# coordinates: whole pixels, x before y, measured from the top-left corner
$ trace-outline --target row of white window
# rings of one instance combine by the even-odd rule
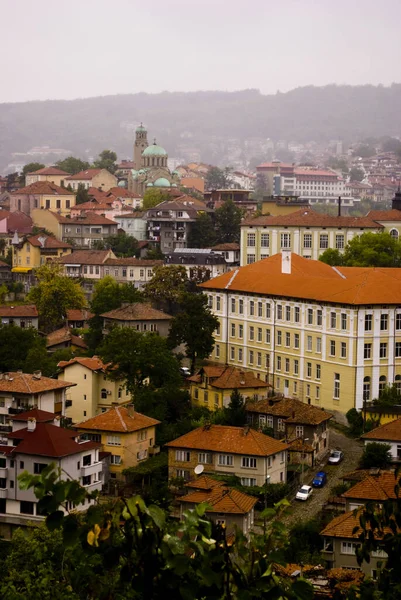
[[[217,464],[220,466],[234,466],[234,456],[231,454],[217,454]],[[249,468],[256,469],[258,465],[258,459],[251,456],[241,456],[241,468]],[[190,462],[191,458],[191,452],[186,450],[176,450],[175,455],[176,462]],[[202,464],[213,464],[213,453],[201,452],[197,454],[197,461]],[[285,452],[280,452],[280,462],[285,463]],[[269,469],[272,465],[273,457],[266,457]]]
[[[291,246],[291,233],[287,232],[280,234],[280,247],[289,249]],[[319,241],[318,245],[319,249],[324,250],[329,248],[329,234],[319,234]],[[313,247],[313,233],[305,233],[303,236],[303,249],[309,249]],[[259,247],[264,248],[270,248],[270,233],[261,233]],[[342,234],[335,234],[335,249],[344,249],[345,245],[345,236]],[[256,233],[247,233],[247,247],[249,248],[256,247]],[[397,229],[391,229],[390,234],[394,239],[398,239],[399,233]]]

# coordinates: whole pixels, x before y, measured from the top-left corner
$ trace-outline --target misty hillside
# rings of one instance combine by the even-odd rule
[[[156,136],[159,142],[168,149],[170,156],[182,156],[187,147],[200,150],[202,160],[219,162],[219,156],[234,138],[242,143],[245,139],[256,138],[280,139],[303,142],[312,140],[321,141],[340,139],[347,141],[358,141],[370,136],[397,135],[401,134],[401,84],[394,84],[390,87],[376,86],[345,86],[305,87],[273,95],[263,95],[256,90],[233,92],[209,92],[118,95],[68,101],[41,101],[0,104],[0,173],[11,160],[11,153],[24,152],[35,146],[48,146],[67,149],[79,156],[93,156],[106,147],[114,149],[121,158],[130,157],[132,152],[133,129],[141,120],[148,126],[149,140]]]

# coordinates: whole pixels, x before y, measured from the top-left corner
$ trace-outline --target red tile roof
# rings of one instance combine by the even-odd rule
[[[113,187],[109,190],[108,194],[110,194],[116,197],[125,198],[131,198],[138,199],[142,197],[138,194],[127,189],[119,187]]]
[[[209,385],[212,387],[222,389],[237,389],[241,392],[241,389],[246,389],[261,388],[266,389],[272,387],[268,383],[256,377],[256,375],[252,372],[231,366],[214,367],[206,366],[200,369],[198,373],[193,376],[188,378],[188,380],[200,384],[203,372],[209,379]]]
[[[90,319],[94,317],[94,314],[89,311],[90,310],[84,309],[68,309],[66,312],[66,320],[69,321],[85,321]]]
[[[73,225],[81,225],[79,224],[88,225],[117,225],[114,221],[107,218],[94,212],[83,210],[79,217],[70,218],[54,213],[53,214],[57,219],[60,223],[64,224]],[[98,205],[93,205],[92,206],[97,209]],[[73,207],[74,209],[77,207]]]
[[[67,249],[72,247],[71,245],[65,242],[60,241],[53,237],[48,236],[44,234],[40,234],[27,238],[27,240],[31,245],[36,247],[50,249],[48,248],[53,248],[57,249],[62,248]]]
[[[358,482],[352,487],[344,493],[342,495],[343,497],[351,499],[358,499],[368,501],[384,501],[388,499],[396,499],[397,497],[394,489],[397,483],[399,478],[395,476],[395,473],[389,472],[383,472],[378,476],[368,476]]]
[[[38,318],[38,313],[37,309],[35,305],[16,305],[14,306],[0,306],[0,317],[10,317],[17,316],[15,317]]]
[[[147,416],[135,411],[132,411],[124,405],[119,407],[114,407],[86,421],[76,424],[75,428],[82,430],[102,431],[106,431],[122,433],[131,433],[146,428],[158,425],[160,421]]]
[[[361,305],[380,304],[401,305],[401,269],[394,268],[350,267],[331,267],[320,261],[311,260],[292,253],[291,258],[291,274],[281,274],[282,254],[277,254],[249,265],[238,268],[199,285],[202,289],[225,290],[263,295],[304,299],[338,304]]]
[[[98,265],[103,264],[110,254],[113,254],[111,250],[76,250],[71,254],[61,257],[56,261],[61,264],[78,265]]]
[[[15,372],[9,372],[0,375],[0,392],[9,392],[21,394],[36,394],[49,391],[68,388],[77,385],[74,383],[53,379],[47,377],[30,374]]]
[[[240,244],[236,243],[223,243],[213,246],[211,249],[215,251],[236,251],[240,250]]]
[[[392,421],[384,424],[367,433],[363,434],[361,438],[369,440],[392,441],[397,442],[401,442],[401,418]],[[391,409],[388,410],[391,412]]]
[[[78,433],[47,423],[37,423],[34,431],[30,431],[26,428],[8,434],[8,438],[14,440],[21,440],[13,452],[15,454],[22,454],[35,455],[58,458],[71,455],[79,454],[92,449],[101,447],[101,443],[89,442],[78,443],[73,439]]]
[[[12,415],[11,420],[14,421],[27,421],[34,418],[38,422],[53,422],[56,417],[57,416],[53,413],[35,408],[34,409],[23,412],[16,415]]]
[[[285,419],[287,423],[296,423],[308,425],[317,425],[331,419],[333,415],[315,406],[307,404],[297,399],[291,398],[284,398],[276,400],[272,398],[254,401],[251,400],[246,403],[246,411],[270,415],[275,415]]]
[[[213,489],[213,488],[225,486],[225,482],[220,480],[215,479],[206,475],[202,475],[196,479],[185,484],[185,487],[198,490],[205,490],[209,491]]]
[[[169,315],[159,310],[154,309],[149,303],[134,303],[102,314],[99,316],[108,319],[127,321],[160,320],[169,320],[173,318]]]
[[[19,189],[12,193],[13,196],[17,196],[25,194],[40,195],[51,195],[55,196],[66,195],[74,195],[73,192],[59,186],[51,182],[45,181],[37,181],[25,187]]]
[[[360,527],[360,517],[363,510],[358,510],[357,512],[351,511],[334,518],[319,534],[322,536],[351,539],[359,538],[362,531]],[[392,533],[389,527],[384,529],[384,534]],[[374,537],[377,539],[381,538],[376,531]]]
[[[238,454],[246,454],[254,456],[268,456],[288,449],[288,445],[252,429],[246,428],[216,425],[200,427],[166,444],[167,447],[178,448],[184,448]]]
[[[64,175],[69,176],[70,174],[56,167],[46,167],[33,172],[28,173],[28,175]]]
[[[372,210],[368,212],[367,217],[373,220],[378,221],[401,221],[401,211],[396,209],[392,209],[390,210]]]
[[[180,503],[193,503],[197,504],[206,502],[209,506],[206,511],[208,513],[233,514],[248,514],[257,503],[258,499],[237,490],[223,486],[215,488],[210,491],[195,491],[179,498]]]
[[[357,228],[355,229],[366,228],[380,229],[384,228],[369,216],[366,217],[332,216],[325,214],[316,212],[310,208],[304,208],[292,213],[276,216],[261,216],[254,218],[249,218],[242,222],[242,226],[285,226],[308,227],[316,227]]]
[[[93,371],[99,371],[106,372],[107,370],[108,364],[103,363],[103,362],[97,355],[92,357],[76,357],[68,361],[63,361],[59,362],[57,366],[62,369],[64,369],[69,366],[76,364],[80,364],[80,365],[89,369]]]
[[[93,168],[95,169],[88,169],[67,177],[66,178],[67,181],[74,180],[90,180],[97,175],[103,170],[101,169],[97,169]]]
[[[10,269],[11,269],[11,267],[8,263],[4,263],[6,262],[0,260],[0,267],[6,267]]]
[[[82,338],[76,335],[72,334],[71,330],[67,327],[63,327],[59,329],[48,334],[46,340],[46,347],[51,348],[58,345],[62,343],[70,343],[70,345],[79,347],[83,349],[89,348]]]
[[[133,257],[129,257],[127,258],[110,258],[106,260],[104,264],[110,266],[131,266],[148,267],[152,267],[165,264],[163,260],[145,259],[140,259]]]

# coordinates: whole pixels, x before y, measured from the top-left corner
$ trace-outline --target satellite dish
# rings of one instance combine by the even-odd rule
[[[194,469],[195,474],[198,475],[202,474],[204,470],[204,466],[202,464],[198,464]]]

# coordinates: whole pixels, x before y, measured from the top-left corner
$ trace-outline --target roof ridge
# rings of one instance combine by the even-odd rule
[[[119,407],[116,407],[115,409],[117,413],[121,423],[124,429],[127,431],[128,429],[127,425],[124,420],[119,410]]]

